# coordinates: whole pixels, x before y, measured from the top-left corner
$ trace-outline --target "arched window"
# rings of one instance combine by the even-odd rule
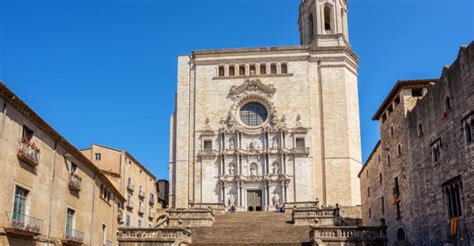
[[[224,66],[219,66],[218,71],[218,76],[221,77],[225,76],[225,70]]]
[[[235,76],[235,67],[236,66],[233,65],[229,66],[229,76]]]
[[[262,75],[267,74],[266,64],[260,64],[260,74]]]
[[[286,63],[282,63],[284,64],[281,64],[281,73],[284,74],[288,73],[288,68]]]
[[[324,7],[324,26],[326,33],[332,33],[333,29],[332,22],[333,16],[333,12],[332,5],[328,3],[326,3]]]
[[[397,231],[397,240],[404,240],[406,239],[404,230],[401,228],[400,227]]]
[[[448,95],[445,100],[445,104],[446,112],[450,110],[452,108],[450,98]]]
[[[308,33],[309,39],[312,39],[314,36],[314,21],[313,16],[311,13],[308,17]]]
[[[275,64],[271,64],[270,69],[271,74],[277,74],[277,65]]]
[[[471,122],[467,121],[464,124],[464,128],[466,141],[467,143],[471,143],[473,140],[473,131],[472,131],[474,127],[474,120],[471,120]]]

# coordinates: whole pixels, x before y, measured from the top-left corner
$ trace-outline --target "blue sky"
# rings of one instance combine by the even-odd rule
[[[200,49],[292,45],[299,44],[297,21],[299,0],[127,0],[86,0],[82,1],[62,0],[0,0],[0,79],[55,128],[79,148],[89,147],[91,143],[99,143],[130,151],[159,178],[168,178],[169,117],[173,110],[173,102],[176,89],[176,56]],[[350,41],[360,59],[359,86],[363,156],[364,161],[379,137],[378,124],[370,119],[396,80],[439,77],[442,67],[455,60],[460,45],[470,43],[474,38],[474,0],[349,0],[349,19]]]

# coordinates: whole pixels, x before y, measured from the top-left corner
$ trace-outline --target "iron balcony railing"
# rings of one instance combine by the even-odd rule
[[[65,232],[65,238],[70,241],[78,242],[79,243],[83,243],[84,241],[85,233],[77,230],[71,229],[66,229]]]
[[[155,217],[155,213],[153,211],[149,211],[148,216],[148,218],[153,219]]]
[[[28,164],[32,166],[36,166],[39,165],[40,161],[40,151],[38,147],[32,142],[27,140],[22,140],[18,151],[18,158],[22,160]]]
[[[76,174],[71,174],[69,178],[69,188],[72,190],[76,191],[80,191],[82,186],[82,181],[81,177]]]
[[[146,195],[144,191],[142,190],[140,190],[138,195],[139,195],[140,198],[145,198]]]
[[[143,207],[139,207],[138,210],[139,215],[140,214],[144,214],[144,208]]]
[[[129,182],[127,186],[127,188],[128,190],[133,192],[135,188],[134,184],[130,182]]]
[[[126,207],[129,209],[133,209],[134,207],[134,202],[132,201],[127,201]]]
[[[22,214],[16,213],[7,213],[7,214],[10,219],[11,227],[15,229],[31,232],[38,235],[42,233],[42,230],[43,220],[30,216]]]
[[[151,205],[155,204],[155,198],[154,197],[150,197],[149,200],[149,204],[153,204]]]

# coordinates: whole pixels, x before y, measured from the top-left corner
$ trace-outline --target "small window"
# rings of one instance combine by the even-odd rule
[[[210,140],[205,140],[204,143],[204,149],[207,150],[212,150],[212,141]]]
[[[402,154],[402,149],[400,143],[397,147],[397,152],[398,156],[401,156]]]
[[[391,159],[390,155],[387,155],[387,164],[390,165],[391,163]]]
[[[77,164],[76,164],[73,162],[71,162],[71,174],[75,174],[76,170],[77,170]]]
[[[32,140],[34,133],[34,131],[25,126],[23,126],[22,137],[22,141],[29,142]]]
[[[400,104],[400,98],[401,97],[397,96],[394,101],[395,105],[396,106]]]
[[[308,29],[309,39],[312,39],[314,35],[314,19],[312,14],[311,13],[308,17]]]
[[[390,134],[392,138],[394,135],[394,128],[392,125],[390,128]]]
[[[296,144],[296,148],[305,148],[305,139],[303,138],[296,138],[295,142]]]
[[[385,213],[385,206],[384,197],[381,197],[380,199],[381,205],[380,203],[381,207],[381,214],[384,215]]]
[[[387,120],[387,116],[385,112],[382,116],[382,122],[385,122]]]
[[[379,184],[382,184],[383,178],[383,177],[382,173],[379,173]]]
[[[255,75],[256,73],[256,65],[250,65],[249,69],[250,71],[250,75]]]
[[[406,240],[406,238],[404,230],[401,228],[400,227],[397,231],[397,240],[404,241],[402,240]]]
[[[419,122],[418,127],[417,133],[419,137],[423,136],[424,132],[423,131],[423,126],[421,122],[420,124]]]
[[[369,208],[368,211],[368,217],[371,218],[371,208]]]
[[[281,64],[281,73],[283,74],[287,74],[288,72],[288,68],[287,64],[283,63],[285,64]]]
[[[445,106],[446,112],[450,110],[451,110],[452,106],[451,105],[451,101],[449,96],[448,95],[445,99]]]
[[[389,114],[393,112],[393,108],[392,104],[390,104],[387,109],[387,110]]]
[[[138,228],[141,228],[142,226],[142,220],[138,219]]]
[[[271,74],[277,74],[277,65],[275,64],[271,64],[270,69]]]
[[[221,77],[225,76],[225,67],[223,66],[219,66],[218,71],[218,76]]]
[[[367,196],[370,197],[370,187],[367,187]]]
[[[469,119],[464,121],[464,133],[466,141],[468,144],[472,142],[473,142],[474,136],[474,117],[473,119]]]
[[[332,6],[329,4],[325,4],[324,9],[324,27],[325,31],[330,32],[332,31]]]
[[[450,219],[455,218],[462,216],[462,196],[463,198],[462,189],[462,182],[460,177],[458,177],[454,179],[449,181],[444,184],[443,185],[443,190],[446,202],[446,204],[448,208],[448,215]]]
[[[130,223],[131,221],[130,215],[126,215],[126,227],[130,227]]]
[[[260,74],[263,75],[267,74],[266,64],[260,64]]]
[[[431,148],[432,162],[435,163],[439,162],[439,161],[441,157],[441,147],[442,147],[441,143],[441,139],[439,139],[437,140],[431,144]]]
[[[240,65],[239,68],[239,75],[241,76],[245,75],[245,65]]]
[[[413,89],[411,90],[412,94],[412,97],[422,97],[423,93],[423,91],[420,87],[419,89]]]
[[[29,191],[18,186],[16,186],[15,191],[14,203],[13,210],[13,214],[12,216],[14,220],[20,221],[24,221],[25,219],[26,206],[26,202]]]
[[[369,170],[367,170],[366,172],[366,176],[368,179],[369,175]]]
[[[106,239],[107,241],[106,232],[106,226],[104,223],[102,226],[102,237],[103,245],[106,245]]]
[[[75,211],[72,209],[68,208],[67,210],[66,225],[66,237],[69,238],[73,236],[74,222],[74,217]]]
[[[232,66],[229,66],[229,76],[235,76],[235,68],[232,64]]]
[[[95,153],[95,159],[96,161],[100,161],[101,159],[101,153]]]

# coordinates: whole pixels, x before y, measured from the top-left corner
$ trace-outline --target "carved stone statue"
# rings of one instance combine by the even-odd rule
[[[280,167],[279,163],[275,162],[273,164],[273,168],[272,173],[276,175],[276,174],[280,174],[281,173],[280,171]]]
[[[272,144],[272,148],[274,149],[278,149],[279,145],[279,141],[277,137],[275,137],[277,136],[273,137]]]
[[[273,203],[273,205],[281,204],[280,203],[280,196],[278,191],[275,191],[272,199]]]
[[[250,171],[250,175],[253,176],[257,176],[257,165],[258,164],[255,163],[251,164]]]
[[[228,204],[230,206],[234,205],[235,207],[235,202],[236,200],[235,195],[232,191],[229,195]]]
[[[234,164],[230,164],[229,167],[229,175],[233,175],[231,176],[235,175],[235,168]]]
[[[301,116],[302,115],[298,114],[296,120],[296,125],[297,127],[301,127],[302,125],[301,120]]]
[[[233,137],[232,136],[229,140],[229,149],[231,150],[235,149],[235,141]]]

